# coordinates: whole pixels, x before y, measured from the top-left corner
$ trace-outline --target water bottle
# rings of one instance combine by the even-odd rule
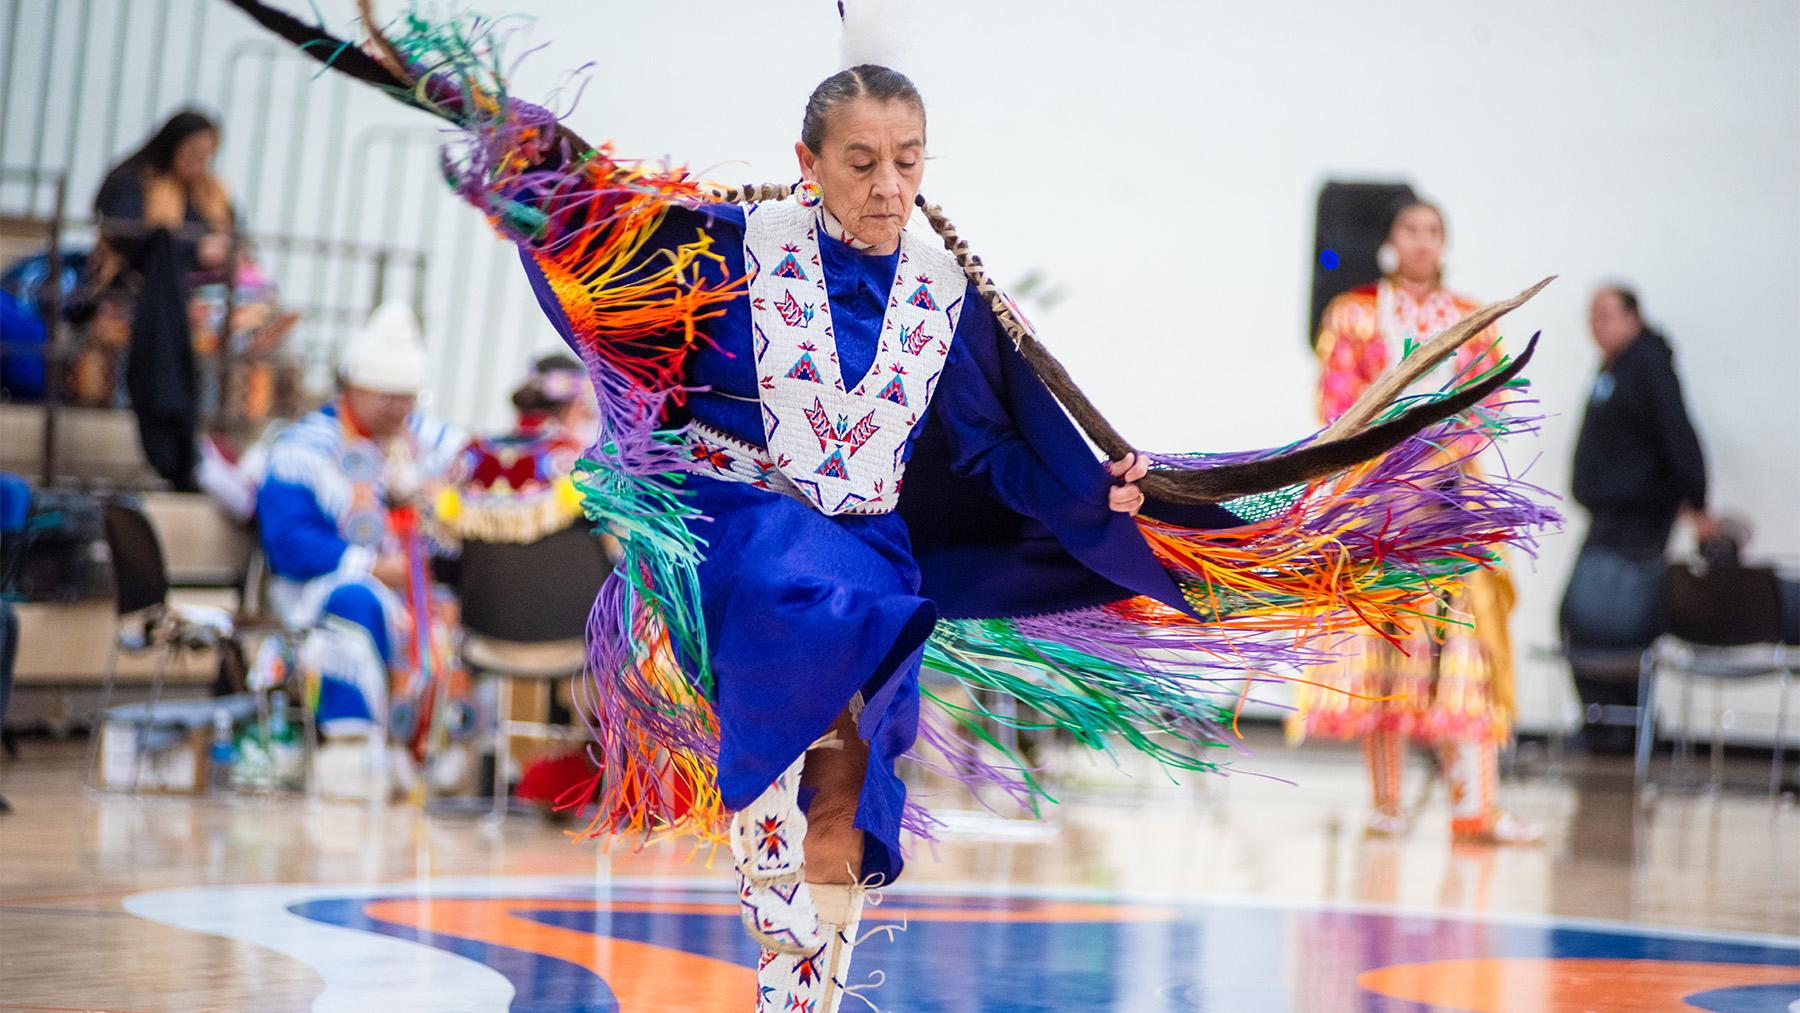
[[[288,694],[282,690],[276,690],[270,694],[270,711],[269,748],[274,786],[281,788],[299,788],[304,781],[304,753],[299,732],[290,719]]]
[[[216,794],[230,789],[232,768],[235,752],[233,742],[233,721],[229,712],[222,707],[213,712],[213,737],[209,757],[209,789]]]
[[[271,738],[276,741],[287,741],[292,733],[288,712],[289,704],[288,694],[283,690],[277,689],[270,694],[270,730]]]

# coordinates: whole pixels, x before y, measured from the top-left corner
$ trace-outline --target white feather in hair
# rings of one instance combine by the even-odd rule
[[[840,0],[837,4],[842,20],[840,69],[869,63],[903,70],[913,40],[919,38],[924,26],[924,18],[917,3],[906,0]]]

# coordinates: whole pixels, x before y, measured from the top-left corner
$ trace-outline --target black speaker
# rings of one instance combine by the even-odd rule
[[[1385,241],[1393,216],[1403,207],[1417,198],[1413,189],[1407,183],[1351,182],[1328,181],[1321,189],[1316,208],[1313,272],[1308,344],[1316,343],[1325,306],[1338,294],[1377,281],[1381,275],[1376,252]]]

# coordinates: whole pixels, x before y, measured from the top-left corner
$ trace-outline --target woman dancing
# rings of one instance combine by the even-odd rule
[[[731,846],[745,926],[761,945],[758,1008],[835,1011],[844,993],[864,885],[900,875],[902,826],[928,833],[929,817],[909,800],[894,765],[921,740],[949,771],[1000,784],[1029,809],[1041,795],[1024,764],[971,748],[990,717],[970,689],[1013,695],[1034,727],[1066,729],[1096,748],[1124,742],[1181,769],[1207,769],[1251,674],[1317,658],[1292,633],[1329,634],[1373,622],[1407,623],[1442,580],[1488,561],[1496,545],[1527,537],[1552,516],[1505,483],[1493,483],[1405,528],[1386,519],[1420,513],[1418,475],[1444,420],[1511,380],[1522,360],[1404,415],[1374,396],[1342,438],[1233,457],[1139,454],[1087,401],[921,189],[928,141],[924,99],[901,72],[857,64],[826,78],[805,101],[796,147],[799,185],[717,186],[587,144],[546,110],[508,96],[487,22],[438,25],[410,16],[391,39],[373,28],[364,49],[249,0],[233,2],[322,61],[447,119],[463,132],[444,159],[451,184],[516,244],[544,311],[588,365],[604,419],[581,481],[587,512],[619,538],[624,557],[596,603],[590,641],[598,699],[594,833],[693,834]],[[1441,358],[1467,336],[1456,332],[1428,352]],[[1064,408],[1106,455],[1097,461]],[[1035,678],[1012,675],[1017,660],[1038,666]],[[920,686],[927,665],[949,684]]]

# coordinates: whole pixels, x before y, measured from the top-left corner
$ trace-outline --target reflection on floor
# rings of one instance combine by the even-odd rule
[[[885,1010],[1787,1010],[1800,1000],[1800,815],[1788,804],[1746,794],[1666,796],[1639,807],[1619,766],[1593,763],[1506,786],[1514,809],[1551,830],[1548,847],[1519,850],[1450,847],[1441,798],[1428,798],[1408,839],[1370,842],[1360,835],[1362,787],[1358,755],[1315,748],[1293,754],[1266,740],[1244,766],[1299,782],[1217,777],[1186,786],[1065,763],[1058,783],[1065,802],[1045,825],[954,817],[943,844],[914,854],[905,882],[870,917],[907,925],[906,933],[859,949],[856,976],[886,975],[871,997]],[[754,954],[738,925],[725,871],[668,846],[609,857],[534,819],[423,818],[415,809],[272,799],[139,798],[82,794],[74,771],[78,750],[28,742],[25,759],[0,768],[0,787],[19,808],[0,822],[0,1009],[438,1011],[747,1010]]]

